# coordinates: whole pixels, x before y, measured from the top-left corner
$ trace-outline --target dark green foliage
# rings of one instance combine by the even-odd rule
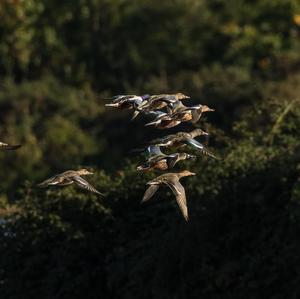
[[[23,145],[18,151],[0,152],[0,297],[6,299],[145,298],[218,298],[222,299],[249,298],[299,299],[300,293],[300,185],[299,181],[300,161],[300,84],[299,61],[300,7],[298,1],[276,0],[249,1],[243,0],[190,0],[162,1],[84,0],[78,1],[2,0],[0,6],[0,140]],[[104,108],[105,98],[114,94],[126,93],[133,94],[173,92],[181,91],[193,97],[189,103],[205,103],[217,110],[207,115],[196,125],[210,132],[210,138],[201,140],[222,158],[219,162],[201,156],[194,162],[177,163],[175,170],[188,169],[197,173],[196,177],[181,179],[186,191],[190,216],[189,224],[185,222],[170,191],[162,188],[148,203],[140,205],[146,182],[160,173],[137,173],[136,166],[143,158],[130,150],[139,148],[152,139],[177,130],[159,131],[143,127],[146,119],[141,116],[133,122],[129,122],[130,112]],[[95,175],[86,177],[88,181],[107,196],[101,198],[73,186],[63,188],[39,189],[35,185],[54,173],[82,167],[95,169]],[[179,129],[191,131],[192,126],[184,125]]]

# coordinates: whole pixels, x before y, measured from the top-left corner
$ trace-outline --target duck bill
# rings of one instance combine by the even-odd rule
[[[160,121],[155,121],[157,122],[151,122],[144,125],[145,126],[156,126],[160,124]]]

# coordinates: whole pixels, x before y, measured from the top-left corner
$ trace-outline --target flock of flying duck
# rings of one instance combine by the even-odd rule
[[[194,124],[198,122],[204,112],[215,111],[206,105],[186,106],[181,101],[191,98],[181,93],[175,94],[145,95],[140,96],[134,95],[119,95],[112,98],[112,103],[105,106],[123,109],[130,109],[134,111],[132,119],[136,118],[141,112],[147,115],[153,115],[154,119],[144,126],[152,126],[159,129],[165,129],[174,127],[184,122],[190,122]],[[149,142],[147,149],[149,154],[148,159],[143,163],[137,167],[137,171],[144,171],[159,170],[164,171],[172,169],[177,163],[183,160],[195,160],[196,156],[181,151],[170,154],[166,154],[162,152],[162,148],[166,149],[170,148],[179,149],[183,149],[189,146],[193,147],[200,153],[216,159],[217,157],[195,138],[202,135],[209,135],[201,129],[195,129],[190,132],[180,132],[162,137]],[[188,210],[186,200],[185,190],[180,181],[181,177],[197,175],[187,170],[179,172],[169,173],[163,174],[148,182],[149,186],[143,197],[142,202],[149,200],[156,192],[160,186],[168,186],[174,194],[180,209],[186,221],[188,221]]]
[[[194,124],[201,118],[202,113],[214,110],[205,105],[186,106],[181,102],[189,97],[181,93],[175,94],[145,95],[140,96],[134,95],[119,95],[110,99],[113,101],[105,106],[123,109],[130,109],[134,111],[132,119],[136,118],[141,113],[155,116],[151,122],[146,124],[146,126],[152,126],[161,129],[172,128],[184,122],[190,122]],[[149,155],[148,159],[143,163],[137,167],[137,171],[146,171],[157,170],[164,171],[172,169],[177,163],[183,160],[195,160],[196,156],[181,151],[170,154],[166,154],[162,152],[161,148],[168,149],[168,148],[183,149],[190,145],[202,154],[215,158],[217,157],[212,153],[202,144],[195,139],[198,136],[209,134],[200,129],[195,129],[190,132],[180,132],[162,137],[149,142],[147,148]],[[186,200],[185,190],[179,180],[183,177],[196,175],[194,173],[184,169],[184,171],[171,173],[165,173],[148,182],[149,186],[143,197],[142,202],[149,200],[161,186],[168,186],[174,194],[180,209],[186,221],[188,221],[188,210]],[[75,184],[82,188],[102,196],[104,196],[81,176],[94,174],[86,169],[81,169],[77,170],[71,170],[55,175],[39,184],[38,187],[61,186],[65,186]],[[0,150],[13,150],[18,149],[22,145],[9,145],[0,141]]]

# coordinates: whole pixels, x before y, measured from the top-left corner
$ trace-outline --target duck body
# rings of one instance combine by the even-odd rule
[[[139,107],[143,110],[145,111],[161,109],[166,107],[171,104],[173,104],[184,99],[188,99],[190,97],[178,92],[177,94],[166,94],[154,95],[149,98],[147,103],[145,103]]]
[[[151,142],[151,144],[156,145],[162,147],[178,146],[188,139],[191,138],[202,135],[207,135],[209,134],[200,129],[196,129],[190,132],[179,132],[175,134],[171,134],[155,140]]]
[[[207,135],[209,134],[200,129],[196,129],[192,131],[188,133],[189,132],[179,132],[175,134],[168,135],[166,136],[152,141],[151,144],[154,145],[161,147],[184,147],[188,145],[193,147],[198,150],[201,154],[209,156],[213,158],[218,159],[215,155],[211,152],[202,144],[193,138],[203,135]]]
[[[149,145],[147,149],[149,156],[148,160],[144,163],[137,167],[137,170],[142,171],[159,170],[164,170],[168,169],[167,161],[166,159],[167,155],[166,155],[162,152],[161,151],[160,147],[155,145]]]
[[[183,216],[186,221],[188,221],[188,210],[186,200],[185,190],[179,180],[183,177],[195,175],[195,173],[186,170],[178,173],[167,173],[160,176],[148,182],[147,185],[149,185],[148,189],[146,190],[141,203],[148,201],[156,192],[161,186],[165,186],[169,187],[175,196],[177,202]]]
[[[172,169],[179,161],[184,160],[194,159],[197,157],[196,156],[185,153],[173,153],[175,154],[167,155],[161,155],[155,156],[147,160],[146,162],[141,165],[137,167],[137,170],[147,171],[156,170],[160,170],[162,171]]]
[[[163,156],[158,156],[151,158],[144,163],[137,167],[137,170],[142,171],[161,170],[166,170],[169,168],[167,158],[167,156],[161,155]]]
[[[149,157],[147,161],[137,167],[137,170],[141,171],[160,170],[167,170],[173,168],[179,161],[183,160],[196,159],[196,156],[185,153],[176,153],[167,155],[161,152],[160,147],[151,145],[148,148]]]
[[[190,107],[184,106],[179,100],[178,102],[166,104],[168,105],[168,113],[164,113],[163,115],[160,115],[155,119],[149,123],[144,126],[153,126],[159,129],[166,129],[174,127],[178,125],[183,122],[191,121],[192,123],[196,123],[200,119],[203,112],[214,111],[214,110],[204,105],[199,105]]]
[[[74,183],[81,188],[85,189],[94,193],[101,195],[103,195],[84,179],[80,176],[94,174],[85,169],[81,169],[76,171],[74,170],[69,170],[59,174],[55,175],[39,184],[38,185],[39,187],[60,186],[65,186],[70,185]]]
[[[172,113],[170,113],[170,118],[172,118],[181,122],[186,122],[190,121],[194,123],[198,122],[204,112],[207,112],[214,111],[214,109],[212,109],[205,105],[199,105],[188,107],[181,104],[182,105],[177,105],[172,111]]]
[[[179,121],[170,117],[170,116],[165,113],[166,114],[157,118],[153,121],[149,123],[148,123],[144,126],[153,126],[159,129],[166,129],[174,127],[181,123],[181,121]]]
[[[121,109],[137,109],[142,103],[147,102],[148,98],[150,98],[150,95],[144,95],[140,96],[134,95],[119,95],[112,98],[112,103],[106,104],[104,105],[108,107],[113,107]]]

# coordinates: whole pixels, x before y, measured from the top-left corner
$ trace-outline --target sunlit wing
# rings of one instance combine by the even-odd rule
[[[192,138],[190,138],[186,140],[187,143],[195,147],[200,150],[202,154],[209,156],[213,158],[218,159],[214,154],[207,149],[204,145]]]
[[[150,156],[150,157],[152,156],[163,155],[163,153],[161,151],[159,146],[155,145],[150,145],[147,149]]]
[[[185,190],[183,186],[178,182],[178,184],[181,186],[177,186],[180,191],[181,194],[176,194],[176,200],[183,215],[183,216],[187,222],[189,218],[188,215],[188,210],[186,200]]]
[[[48,179],[37,185],[37,186],[42,187],[53,186],[62,184],[65,180],[62,176],[58,175],[57,175],[55,176],[54,176]]]
[[[79,176],[76,176],[72,177],[72,178],[76,184],[80,187],[84,189],[100,195],[104,196],[104,195],[94,188],[94,187],[81,177]]]
[[[57,186],[65,186],[70,185],[74,183],[75,182],[69,179],[64,179],[62,182],[57,184]]]
[[[173,168],[178,161],[178,157],[175,155],[169,155],[168,158],[168,165],[169,169]]]
[[[166,183],[170,188],[174,194],[177,202],[185,220],[188,221],[188,211],[186,201],[185,189],[184,188],[179,181],[175,180],[177,181],[166,182]]]
[[[141,202],[142,203],[150,199],[155,193],[159,188],[159,185],[150,185],[150,187],[148,187],[148,188],[145,192],[143,198]]]

